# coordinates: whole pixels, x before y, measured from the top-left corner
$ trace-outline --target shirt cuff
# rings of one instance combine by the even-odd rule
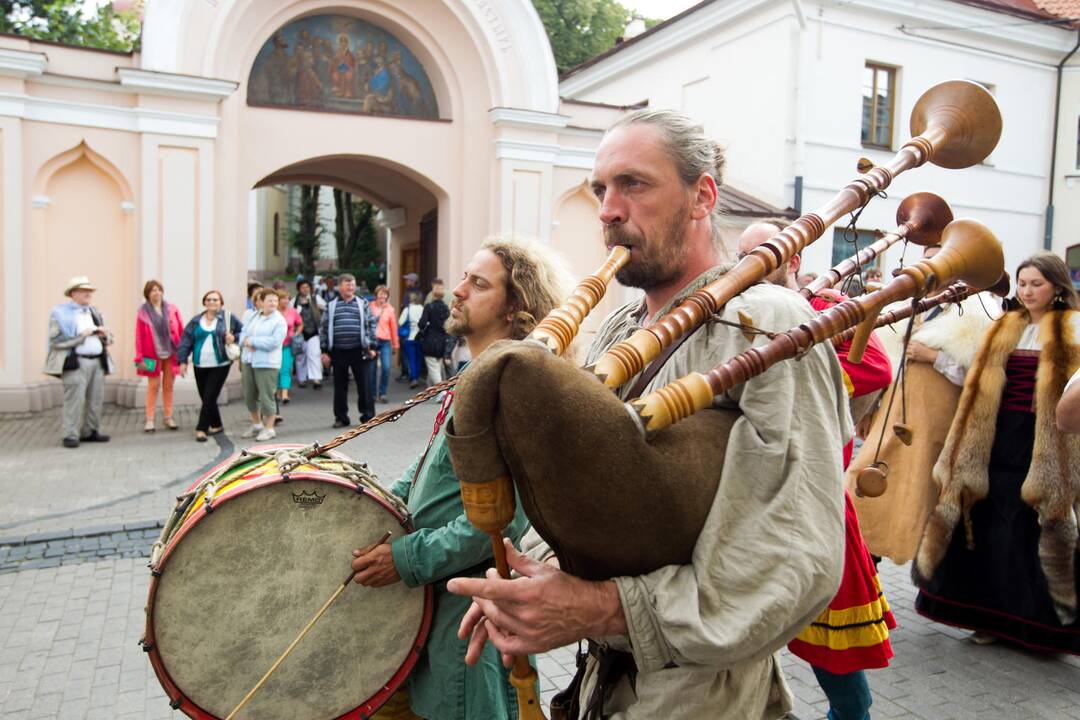
[[[604,638],[607,642],[618,649],[627,640],[629,647],[625,649],[632,653],[639,672],[657,671],[671,665],[674,659],[670,648],[664,639],[661,627],[653,610],[649,592],[641,578],[625,577],[618,577],[613,579],[618,589],[623,612],[627,623],[629,637]]]
[[[418,587],[424,583],[419,582],[415,574],[413,566],[410,560],[410,550],[408,546],[409,536],[402,536],[391,541],[391,552],[396,571],[404,583],[409,587]]]

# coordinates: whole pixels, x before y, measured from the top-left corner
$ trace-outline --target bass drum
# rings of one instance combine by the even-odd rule
[[[367,467],[335,452],[322,455],[282,476],[278,467],[295,445],[263,445],[246,450],[204,475],[181,500],[153,550],[144,647],[172,706],[193,718],[224,719],[267,671],[351,571],[351,550],[373,543],[389,530],[395,538],[411,531],[405,505],[380,487]],[[351,584],[267,682],[236,717],[263,720],[323,720],[370,717],[395,693],[415,664],[431,624],[432,604],[431,588],[411,588],[399,583],[380,589]]]

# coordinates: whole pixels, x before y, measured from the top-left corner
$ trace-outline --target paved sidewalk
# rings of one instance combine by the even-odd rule
[[[219,436],[220,442],[196,443],[190,435],[194,419],[187,408],[176,413],[184,430],[143,435],[140,411],[108,407],[104,431],[114,434],[113,442],[68,450],[59,447],[59,413],[0,419],[0,481],[6,502],[0,505],[0,718],[16,720],[35,718],[113,718],[147,720],[183,717],[171,710],[140,646],[149,576],[145,555],[177,492],[234,449],[233,441],[246,426],[244,409],[235,402],[225,410],[228,436]],[[882,582],[901,627],[892,635],[896,657],[888,669],[870,672],[875,718],[919,718],[927,720],[1080,719],[1080,657],[1037,655],[1004,643],[979,647],[966,640],[966,632],[927,622],[915,614],[908,569],[883,562]],[[402,420],[342,446],[349,456],[368,462],[387,485],[399,475],[426,443],[436,406],[432,403],[409,412]],[[296,390],[277,440],[304,443],[332,438],[329,387],[320,392]],[[793,714],[801,720],[824,717],[827,705],[807,665],[784,652],[783,667],[798,703]],[[538,657],[543,701],[568,682],[573,669],[573,651],[566,647]],[[395,383],[392,400],[403,401],[408,391]]]

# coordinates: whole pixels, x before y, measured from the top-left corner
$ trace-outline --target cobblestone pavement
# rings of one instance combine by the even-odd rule
[[[176,411],[183,431],[142,434],[141,411],[108,407],[103,430],[115,437],[110,443],[67,450],[59,446],[59,413],[0,418],[0,480],[7,503],[0,504],[0,717],[7,719],[52,718],[170,719],[183,717],[171,709],[140,646],[149,576],[145,556],[176,495],[204,471],[234,451],[234,440],[246,426],[244,409],[234,402],[225,411],[228,436],[218,436],[219,442],[195,443],[189,431],[195,421],[190,408]],[[1004,643],[979,647],[967,641],[965,632],[926,621],[915,614],[908,569],[886,561],[881,565],[882,581],[900,625],[892,636],[896,656],[888,669],[870,672],[875,718],[967,719],[1080,718],[1080,657],[1037,655]],[[382,428],[341,448],[347,455],[368,462],[387,484],[398,476],[426,442],[436,407],[430,403],[409,413],[392,428]],[[305,443],[332,438],[329,407],[331,391],[296,390],[277,441]],[[823,718],[828,708],[808,666],[784,652],[783,667],[796,698],[795,718]],[[544,703],[573,673],[573,650],[564,648],[537,657]],[[392,401],[404,400],[407,390],[395,384]]]

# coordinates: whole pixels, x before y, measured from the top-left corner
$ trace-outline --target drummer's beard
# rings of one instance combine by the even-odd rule
[[[451,303],[451,309],[457,309],[460,314],[456,317],[452,315],[448,317],[444,324],[444,330],[451,335],[458,337],[463,337],[473,332],[470,324],[468,307],[456,298]]]

